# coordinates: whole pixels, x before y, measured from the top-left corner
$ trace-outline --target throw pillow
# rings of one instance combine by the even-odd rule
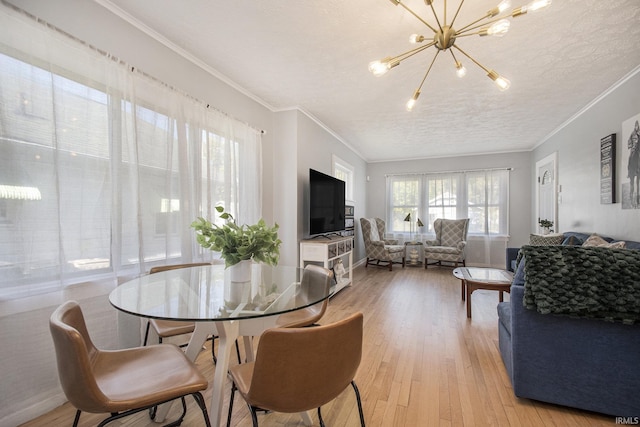
[[[597,247],[620,248],[625,248],[625,242],[623,241],[614,242],[610,243],[600,236],[596,234],[592,234],[582,245],[584,247]]]
[[[571,235],[569,236],[563,240],[562,245],[569,246],[581,246],[583,243],[581,239],[575,236]]]
[[[530,234],[530,238],[529,245],[534,246],[552,246],[561,245],[563,241],[563,234],[551,235],[544,235]]]

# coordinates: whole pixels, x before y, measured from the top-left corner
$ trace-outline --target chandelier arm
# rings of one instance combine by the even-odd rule
[[[454,60],[454,64],[455,62],[457,65],[458,61],[457,58],[455,56],[455,54],[454,54],[452,49],[448,49],[448,50],[451,54]]]
[[[456,38],[458,39],[458,38],[471,36],[478,35],[481,33],[481,30],[479,30],[477,31],[472,33],[468,33],[466,32],[463,34],[456,34]]]
[[[490,18],[492,16],[489,14],[487,14],[482,17],[470,23],[456,31],[456,33],[464,32],[466,29],[482,21],[482,20]],[[482,24],[480,25],[484,25],[486,24]]]
[[[490,73],[490,70],[485,67],[472,57],[456,45],[453,45],[454,49],[455,48],[468,58],[473,62],[479,67],[482,69],[488,74]]]
[[[436,50],[436,53],[429,66],[417,90],[418,92],[421,91],[422,87],[424,84],[429,73],[432,68],[433,64],[434,64],[436,59],[440,52],[440,50]]]
[[[452,28],[458,15],[464,2],[464,0],[461,0],[461,1],[455,14],[452,21],[450,25]]]
[[[430,6],[435,19],[438,25],[440,32],[444,31],[443,30],[443,28],[439,20],[432,2],[430,2]],[[446,0],[445,1],[445,26],[446,24]]]
[[[430,29],[435,33],[439,32],[438,31],[423,19],[414,12],[407,6],[403,3],[401,2],[396,3],[401,6],[419,20]]]
[[[447,0],[444,0],[444,12],[443,17],[444,25],[447,26]]]
[[[462,29],[458,31],[456,31],[456,36],[464,35],[466,33],[485,26],[489,25],[506,18],[510,17],[511,13],[506,15],[500,16],[486,22],[480,23],[476,25],[472,27],[473,23],[468,25]],[[478,23],[479,21],[474,22]]]
[[[414,55],[423,51],[436,44],[435,40],[423,46],[420,46],[391,58],[388,60],[389,62],[396,61],[402,61],[409,58]]]

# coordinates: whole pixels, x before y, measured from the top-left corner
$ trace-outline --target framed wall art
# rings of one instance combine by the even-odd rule
[[[615,192],[616,192],[615,178],[616,174],[615,171],[616,138],[616,134],[612,134],[600,139],[600,204],[610,204],[616,202]]]
[[[622,161],[621,185],[622,205],[622,209],[640,209],[640,114],[637,114],[622,123],[622,139],[621,143]]]

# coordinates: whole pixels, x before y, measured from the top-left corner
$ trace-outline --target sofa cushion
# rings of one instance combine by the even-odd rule
[[[625,248],[625,241],[609,242],[600,236],[596,234],[592,234],[582,245],[584,247],[597,247],[620,248]]]
[[[534,246],[553,246],[562,244],[564,237],[562,234],[544,235],[530,234],[530,238],[529,245]]]

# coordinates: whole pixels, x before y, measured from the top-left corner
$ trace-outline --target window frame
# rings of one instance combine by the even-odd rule
[[[501,169],[487,169],[433,173],[399,174],[387,175],[387,211],[386,216],[387,232],[402,235],[410,233],[433,234],[433,223],[436,218],[445,218],[449,219],[468,218],[474,220],[470,224],[469,235],[486,236],[509,236],[509,167]],[[394,188],[398,188],[398,183],[418,181],[414,203],[398,204]],[[440,183],[441,191],[433,195],[433,182],[450,181],[449,199],[442,197],[446,192]],[[483,179],[481,189],[483,194],[478,199],[470,189],[471,179]],[[412,223],[408,224],[404,220],[407,213],[411,213]],[[424,226],[420,229],[413,223],[420,219]],[[434,198],[442,199],[441,203],[432,203]],[[479,199],[483,200],[481,205],[472,202]],[[496,187],[492,193],[490,187],[493,183]],[[497,206],[497,217],[490,212],[495,211]],[[473,210],[478,211],[482,213],[474,215]],[[399,215],[398,208],[404,209]],[[479,221],[481,230],[477,228]],[[401,215],[402,223],[398,222]],[[497,202],[494,196],[497,192]],[[454,182],[456,189],[452,189]]]
[[[354,202],[354,191],[355,169],[353,166],[336,155],[334,153],[332,156],[332,175],[337,178],[345,181],[345,200],[350,202]]]

